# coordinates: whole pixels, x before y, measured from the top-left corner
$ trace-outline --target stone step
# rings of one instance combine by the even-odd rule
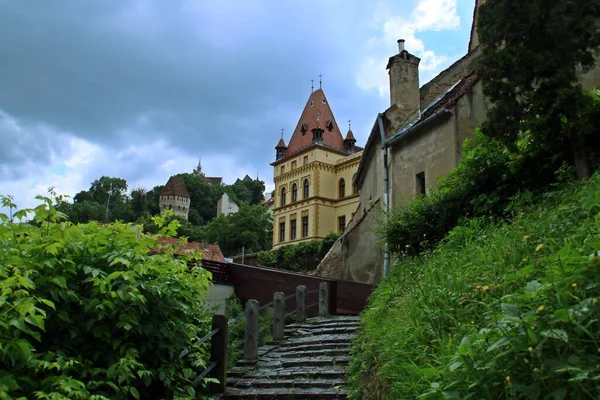
[[[317,321],[312,321],[309,319],[305,321],[300,323],[293,323],[285,325],[288,327],[300,327],[304,326],[319,327],[323,327],[335,325],[359,326],[360,322],[357,318],[356,320],[344,319],[332,320],[328,319]]]
[[[356,332],[358,330],[354,327],[337,327],[320,327],[300,329],[288,328],[285,329],[285,333],[288,334],[293,335],[293,337],[300,335],[308,335],[317,336],[321,335],[344,334],[351,334]]]
[[[287,368],[305,366],[314,366],[337,365],[346,365],[349,361],[350,356],[336,356],[332,357],[326,356],[319,356],[321,357],[303,358],[272,358],[264,357],[256,361],[239,360],[237,364],[238,366],[252,365],[257,367],[274,369],[279,368]]]
[[[228,373],[228,379],[254,378],[257,379],[301,379],[305,378],[328,379],[342,379],[346,374],[348,368],[344,365],[331,365],[319,368],[313,366],[303,367],[299,367],[287,370],[282,368],[278,369],[259,368],[255,368],[251,366],[242,366],[232,368]]]
[[[350,349],[345,347],[336,347],[332,348],[312,349],[303,349],[299,350],[295,349],[279,349],[272,351],[265,355],[266,357],[271,358],[304,358],[324,356],[341,356],[350,354]]]
[[[231,388],[227,388],[225,399],[261,399],[343,399],[347,399],[347,391],[341,388],[337,389],[313,388],[251,388],[245,389]]]
[[[274,345],[275,349],[270,349],[269,353],[275,352],[277,353],[281,353],[289,351],[295,352],[300,351],[325,350],[342,350],[351,351],[351,344],[349,341],[333,342],[324,342],[319,341],[319,342],[313,344],[309,343],[306,344],[302,343],[288,343],[287,345],[283,345],[279,347],[275,346]],[[266,350],[263,354],[267,354]]]
[[[248,387],[259,388],[266,388],[264,387],[277,388],[291,387],[300,388],[337,388],[342,387],[346,382],[342,379],[317,379],[319,378],[311,379],[304,378],[292,379],[279,379],[249,378],[242,378],[238,379],[232,379],[227,381],[227,387],[248,388]]]
[[[289,338],[278,343],[279,346],[288,348],[316,344],[322,344],[326,345],[334,343],[338,344],[341,343],[350,345],[351,341],[356,338],[356,334],[341,334],[339,335],[335,335],[314,337],[310,336]],[[277,344],[276,342],[269,342],[268,345]]]

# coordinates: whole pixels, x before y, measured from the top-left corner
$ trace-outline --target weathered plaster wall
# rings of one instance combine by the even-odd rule
[[[379,211],[379,203],[375,203],[361,218],[356,217],[348,227],[344,235],[335,243],[316,269],[315,275],[364,283],[374,284],[380,281],[383,261],[382,247],[375,232],[380,215]]]

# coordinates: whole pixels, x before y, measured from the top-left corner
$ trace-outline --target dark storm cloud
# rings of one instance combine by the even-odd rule
[[[339,14],[341,1],[316,2],[244,1],[219,2],[209,1],[138,1],[104,0],[0,1],[0,108],[23,121],[40,121],[98,144],[115,149],[144,140],[162,138],[186,152],[196,154],[225,151],[243,154],[256,160],[269,156],[281,126],[291,132],[309,93],[309,80],[321,72],[325,73],[328,96],[335,90],[343,95],[355,95],[353,71],[348,62],[353,61],[347,41],[355,40],[357,33]],[[0,163],[14,162],[25,157],[22,153],[0,150]],[[344,110],[352,110],[352,104],[339,102],[336,106]],[[29,140],[24,147],[36,146],[35,140]],[[14,139],[7,136],[0,137],[1,142]],[[37,146],[46,147],[44,139]]]

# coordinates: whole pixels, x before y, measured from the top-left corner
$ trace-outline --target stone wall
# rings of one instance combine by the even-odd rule
[[[315,275],[335,279],[339,279],[370,284],[375,284],[381,281],[383,260],[382,247],[375,232],[379,219],[379,200],[360,217],[354,218],[343,235],[338,239],[316,269]]]

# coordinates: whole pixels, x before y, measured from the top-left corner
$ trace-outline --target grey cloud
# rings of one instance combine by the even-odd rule
[[[325,73],[325,87],[341,126],[347,116],[369,119],[378,110],[375,97],[359,106],[356,101],[361,94],[354,88],[353,63],[359,57],[346,42],[358,40],[359,30],[345,23],[343,11],[361,14],[361,9],[348,10],[346,1],[310,2],[255,1],[255,8],[245,8],[249,15],[225,12],[227,2],[189,1],[54,0],[33,2],[0,0],[0,107],[23,121],[40,121],[98,144],[115,149],[128,144],[164,138],[185,153],[228,152],[245,157],[261,165],[272,159],[272,150],[281,126],[291,132],[309,93],[309,79]],[[29,141],[17,152],[0,149],[0,164],[10,164],[30,157],[45,161],[43,151],[50,146],[48,137],[41,136]],[[0,132],[2,142],[14,140]],[[238,1],[231,1],[231,8],[240,7]],[[142,162],[138,170],[148,167]]]

